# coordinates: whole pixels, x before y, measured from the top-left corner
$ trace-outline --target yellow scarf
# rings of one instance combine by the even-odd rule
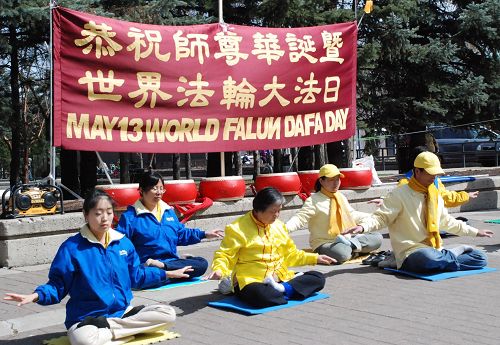
[[[104,235],[105,237],[104,248],[107,248],[108,247],[110,242],[111,242],[111,239],[109,231],[106,231],[105,235]]]
[[[322,186],[321,193],[330,198],[330,211],[329,228],[328,232],[331,236],[335,237],[342,233],[342,231],[352,227],[357,226],[353,219],[342,198],[339,193],[326,191]]]
[[[156,208],[156,212],[155,216],[159,223],[160,222],[161,224],[162,215],[160,203],[158,203]]]
[[[442,241],[439,231],[438,206],[438,200],[439,192],[434,183],[431,184],[427,187],[424,186],[416,180],[414,176],[409,180],[408,184],[411,189],[415,191],[426,195],[426,227],[429,234],[427,240],[426,238],[426,243],[433,247],[437,249],[441,247]]]

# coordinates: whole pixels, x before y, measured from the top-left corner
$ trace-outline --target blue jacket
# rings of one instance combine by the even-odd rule
[[[98,242],[87,226],[83,226],[79,233],[69,238],[60,246],[49,271],[49,281],[44,285],[38,286],[35,291],[39,297],[38,304],[47,305],[59,303],[68,293],[70,297],[66,307],[66,315],[65,326],[69,329],[72,325],[81,321],[88,316],[121,317],[133,298],[131,288],[140,288],[157,285],[166,279],[165,271],[157,268],[150,267],[146,268],[140,265],[139,258],[131,242],[122,234],[110,229],[110,242],[107,248]]]
[[[159,222],[153,213],[146,209],[139,199],[133,206],[129,206],[126,211],[122,214],[117,227],[117,231],[123,233],[131,240],[135,247],[142,263],[146,262],[150,258],[166,263],[171,260],[178,259],[177,248],[178,245],[185,246],[198,243],[205,237],[205,232],[199,229],[190,229],[180,222],[172,208],[162,201],[160,201],[160,205],[162,214],[161,222]]]

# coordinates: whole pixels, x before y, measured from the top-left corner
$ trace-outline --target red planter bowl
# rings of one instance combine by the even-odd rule
[[[315,185],[316,181],[319,177],[319,170],[310,170],[308,171],[299,171],[298,174],[302,187],[302,191],[310,193],[315,192]]]
[[[165,193],[163,195],[162,200],[169,204],[184,204],[193,203],[197,196],[197,188],[195,182],[192,180],[169,180],[164,182]]]
[[[134,204],[138,200],[140,196],[138,188],[139,184],[114,184],[112,185],[99,185],[95,186],[95,188],[103,191],[109,195],[115,202],[117,207],[120,208],[126,207]]]
[[[203,178],[199,185],[199,189],[201,196],[210,198],[215,201],[228,201],[242,199],[245,194],[245,188],[246,188],[244,179],[240,176],[226,176],[224,177],[217,177]]]
[[[339,171],[345,176],[341,180],[341,184],[340,189],[367,189],[371,187],[372,179],[372,175],[371,168],[367,167],[361,167],[357,168],[344,168]]]
[[[284,195],[297,195],[301,188],[301,184],[299,176],[296,172],[288,172],[284,173],[265,174],[257,175],[254,185],[257,192],[266,187],[273,187],[280,191]]]

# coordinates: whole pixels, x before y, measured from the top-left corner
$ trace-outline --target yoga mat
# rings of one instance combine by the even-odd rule
[[[410,276],[412,277],[430,281],[436,281],[453,278],[484,273],[492,272],[498,270],[495,268],[485,267],[480,269],[474,270],[459,271],[449,272],[436,273],[432,274],[422,274],[400,270],[389,268],[385,268],[385,270],[393,272],[399,274]]]
[[[213,307],[233,310],[242,312],[249,315],[255,315],[277,310],[296,306],[302,304],[318,300],[329,298],[329,295],[322,293],[315,293],[315,294],[303,300],[289,300],[287,304],[263,308],[255,308],[250,306],[235,296],[231,296],[215,302],[209,302],[208,305]]]
[[[462,182],[476,181],[475,180],[477,179],[475,177],[469,176],[443,176],[438,178],[442,181],[442,183]]]
[[[500,219],[495,219],[491,220],[486,220],[485,223],[489,223],[500,224]]]
[[[208,280],[203,280],[199,277],[196,277],[189,280],[175,283],[170,283],[160,287],[148,289],[140,290],[138,291],[157,291],[167,289],[184,286],[199,284],[208,282]]]
[[[368,258],[371,254],[369,252],[368,254],[364,254],[352,259],[346,261],[342,264],[348,264],[361,263],[364,259]]]
[[[153,333],[147,333],[139,334],[135,335],[133,339],[125,343],[127,344],[134,345],[145,345],[157,343],[166,340],[168,340],[180,337],[180,334],[172,332],[165,330],[162,331],[158,331]],[[50,340],[44,340],[43,343],[45,345],[70,345],[69,341],[68,336],[61,336],[61,337],[49,339]]]

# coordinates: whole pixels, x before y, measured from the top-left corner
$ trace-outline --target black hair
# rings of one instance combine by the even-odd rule
[[[320,181],[325,179],[327,177],[323,176],[321,177],[320,177],[316,180],[315,185],[314,187],[316,192],[319,192],[321,190],[322,186]]]
[[[163,178],[159,173],[148,170],[146,170],[141,177],[139,181],[139,189],[145,192],[149,191],[157,185],[160,180],[163,186],[164,182]]]
[[[262,212],[266,210],[271,206],[277,204],[283,205],[285,199],[281,192],[273,187],[267,187],[257,192],[257,193],[253,200],[253,210],[256,212]]]
[[[420,153],[427,152],[431,152],[427,146],[418,146],[413,148],[409,156],[410,161],[412,166],[414,166],[414,163],[416,158]]]
[[[115,204],[114,200],[108,195],[108,194],[101,190],[96,189],[92,189],[88,194],[84,201],[83,206],[83,211],[86,216],[90,211],[92,209],[96,206],[101,199],[105,199],[110,203],[114,210]]]

